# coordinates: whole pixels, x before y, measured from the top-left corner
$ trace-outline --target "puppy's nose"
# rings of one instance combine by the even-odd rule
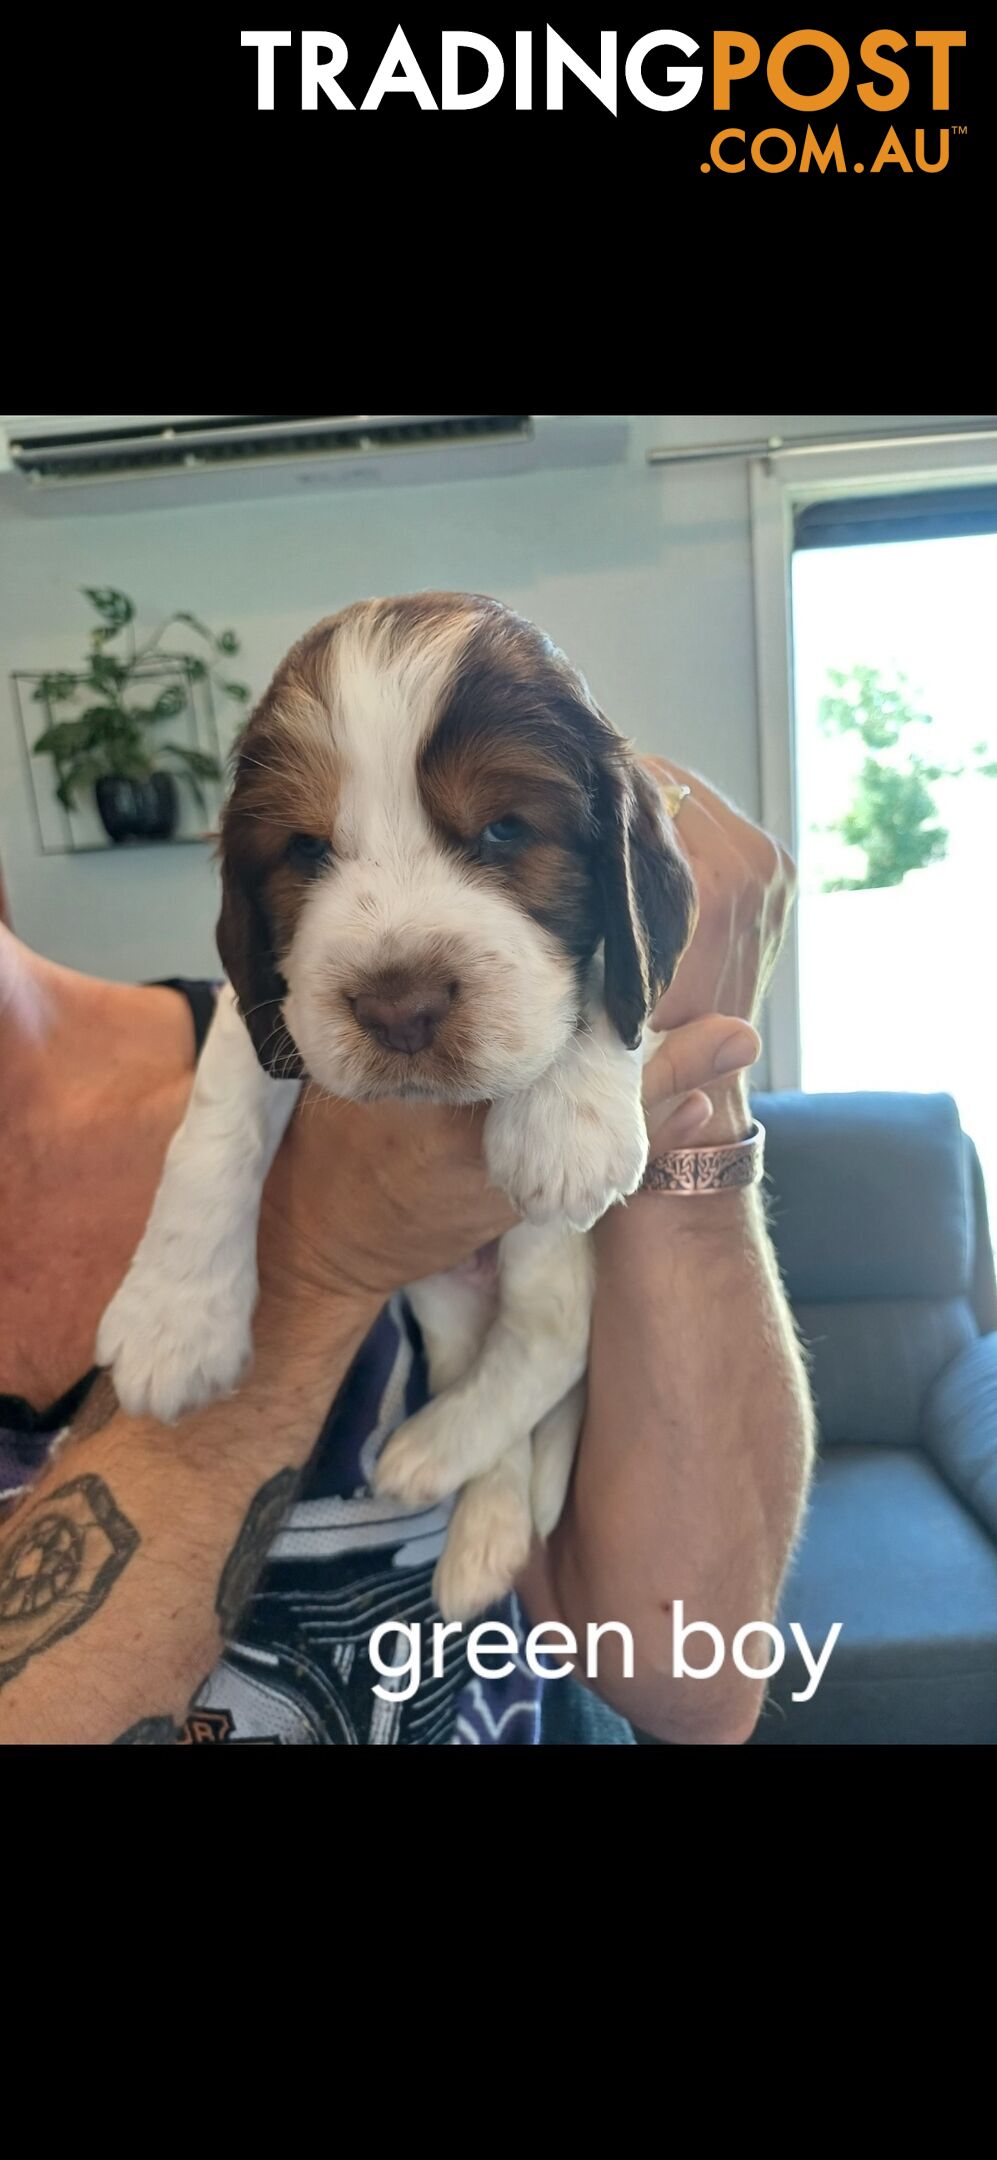
[[[456,986],[422,984],[396,994],[361,993],[352,1002],[358,1024],[384,1047],[407,1054],[415,1054],[429,1047],[440,1025],[448,1014]]]

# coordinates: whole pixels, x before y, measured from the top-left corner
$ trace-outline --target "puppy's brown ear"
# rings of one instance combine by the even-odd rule
[[[264,901],[253,878],[239,867],[228,850],[223,827],[222,850],[222,906],[216,933],[219,953],[262,1067],[275,1078],[302,1078],[305,1069],[284,1021],[281,1007],[288,988],[276,962],[272,929]]]
[[[672,837],[658,788],[640,767],[628,745],[617,737],[603,766],[600,785],[599,866],[604,932],[605,975],[604,994],[605,1009],[627,1047],[637,1047],[645,1024],[671,981],[696,925],[697,907],[695,887],[687,861]]]

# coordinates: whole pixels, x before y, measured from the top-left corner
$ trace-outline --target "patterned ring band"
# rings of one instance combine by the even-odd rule
[[[763,1175],[765,1130],[756,1120],[745,1140],[720,1145],[674,1149],[649,1162],[641,1188],[656,1193],[700,1194],[759,1184]]]

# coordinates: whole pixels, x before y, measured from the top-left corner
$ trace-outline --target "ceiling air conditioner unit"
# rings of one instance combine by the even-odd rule
[[[19,511],[62,515],[222,502],[377,484],[421,483],[619,462],[626,454],[627,424],[620,416],[443,415],[355,416],[0,416],[0,506],[6,516]]]

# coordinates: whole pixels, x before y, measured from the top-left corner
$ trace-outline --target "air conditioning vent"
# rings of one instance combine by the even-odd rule
[[[504,479],[617,464],[627,460],[628,423],[625,416],[589,415],[145,415],[0,416],[0,519],[23,514],[60,518],[266,501],[270,498],[346,499],[356,491]]]
[[[10,467],[35,486],[55,487],[152,474],[186,475],[225,467],[371,455],[493,442],[528,443],[533,433],[531,416],[256,416],[184,421],[158,427],[111,427],[104,432],[25,434],[9,442]]]

